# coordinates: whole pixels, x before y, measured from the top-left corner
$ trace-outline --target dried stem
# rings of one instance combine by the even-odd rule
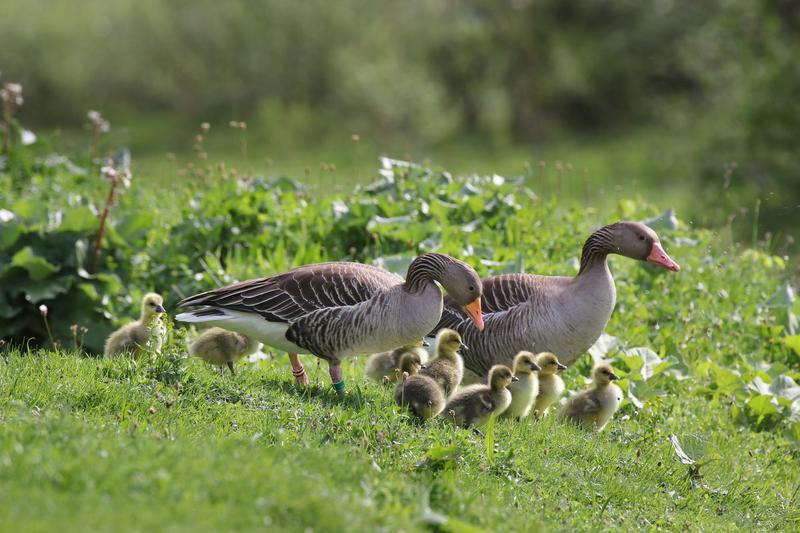
[[[98,230],[97,237],[90,265],[89,272],[94,274],[95,268],[101,252],[101,244],[105,232],[107,216],[111,208],[117,183],[117,180],[112,180],[111,185],[104,209],[100,219],[100,225]]]

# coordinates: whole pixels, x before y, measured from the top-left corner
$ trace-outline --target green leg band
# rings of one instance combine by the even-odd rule
[[[337,383],[333,383],[333,387],[338,393],[344,392],[345,388],[345,384],[344,380],[342,380]]]

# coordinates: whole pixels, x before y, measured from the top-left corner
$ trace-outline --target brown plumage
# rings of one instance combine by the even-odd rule
[[[160,351],[163,342],[167,331],[157,315],[164,313],[163,300],[161,296],[155,293],[147,293],[142,299],[140,319],[121,327],[107,338],[104,349],[104,357],[112,357],[120,355],[128,355],[139,356],[145,348],[151,336],[151,324],[155,329],[153,336],[154,344],[150,348],[156,352]]]
[[[514,357],[513,375],[519,379],[507,387],[513,397],[509,407],[499,416],[518,419],[527,418],[538,392],[538,378],[537,373],[540,369],[539,365],[536,363],[534,354],[526,351],[521,351]]]
[[[542,352],[537,355],[536,360],[541,369],[538,373],[538,393],[535,400],[534,411],[537,417],[541,417],[546,415],[551,405],[559,400],[565,388],[562,378],[557,374],[567,367],[560,363],[556,355],[549,352]]]
[[[194,340],[189,347],[189,354],[198,357],[210,364],[218,366],[227,365],[231,373],[234,373],[234,363],[258,350],[260,343],[242,334],[225,330],[221,328],[213,327],[205,331]]]
[[[440,413],[445,405],[445,398],[440,388],[432,379],[418,373],[419,369],[424,367],[421,362],[419,355],[410,351],[402,356],[400,369],[403,373],[402,381],[395,388],[395,400],[397,405],[406,407],[416,416],[422,419],[429,419]]]
[[[463,361],[458,352],[463,346],[460,335],[455,331],[446,328],[439,331],[436,340],[436,358],[428,362],[426,366],[420,373],[434,380],[442,389],[446,397],[452,396],[463,377]]]
[[[442,415],[462,427],[480,427],[487,423],[492,414],[499,415],[508,408],[512,400],[511,394],[506,387],[516,380],[509,368],[502,365],[495,365],[489,371],[489,385],[476,384],[465,387],[453,395],[446,404]]]
[[[371,379],[379,382],[394,383],[400,381],[400,359],[407,353],[414,353],[418,355],[422,364],[426,363],[428,356],[427,351],[422,347],[422,343],[420,342],[410,346],[406,346],[389,351],[377,353],[370,355],[365,366],[365,373]]]
[[[619,379],[608,363],[600,362],[592,370],[593,387],[576,394],[569,399],[559,414],[559,419],[571,421],[582,426],[587,429],[598,431],[602,430],[618,408],[622,400],[622,390],[612,382]]]

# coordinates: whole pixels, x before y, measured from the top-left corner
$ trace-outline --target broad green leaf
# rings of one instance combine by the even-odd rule
[[[26,270],[33,281],[40,281],[46,279],[59,271],[60,267],[50,263],[44,258],[35,254],[29,245],[16,253],[12,258],[12,264]]]
[[[712,364],[710,368],[713,376],[717,385],[717,390],[723,394],[733,394],[742,388],[743,383],[740,375],[733,371],[714,364]]]
[[[795,354],[800,355],[800,335],[791,335],[793,336],[788,336],[783,339],[784,344],[795,352]]]
[[[772,396],[768,394],[761,394],[750,398],[747,402],[747,404],[752,413],[762,418],[778,412],[777,407],[772,402]]]
[[[58,229],[60,231],[68,231],[82,233],[94,230],[98,227],[99,222],[97,216],[87,207],[80,206],[68,209],[65,213],[62,221]]]

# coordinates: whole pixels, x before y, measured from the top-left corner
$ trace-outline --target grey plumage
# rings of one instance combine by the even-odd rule
[[[192,322],[205,322],[248,335],[266,344],[293,353],[310,353],[329,362],[332,380],[341,379],[340,362],[345,357],[356,354],[377,352],[417,342],[434,326],[441,316],[442,294],[436,283],[440,282],[453,298],[454,303],[476,311],[480,320],[480,279],[472,268],[463,262],[442,254],[428,253],[416,258],[409,267],[407,280],[376,268],[355,263],[328,263],[304,266],[272,277],[248,281],[187,298],[179,306],[206,306],[201,309],[178,315],[177,320]]]
[[[655,232],[643,224],[632,222],[620,222],[600,228],[588,238],[583,247],[579,273],[574,277],[509,274],[483,279],[482,307],[484,311],[485,330],[481,333],[472,327],[464,314],[446,298],[442,318],[434,330],[448,328],[457,330],[469,348],[463,355],[465,367],[479,375],[485,375],[493,364],[510,364],[515,354],[522,350],[548,351],[556,353],[563,364],[571,364],[597,340],[609,319],[615,304],[616,292],[613,279],[607,265],[607,255],[613,253],[639,260],[652,262],[676,272],[678,267],[665,253]]]

